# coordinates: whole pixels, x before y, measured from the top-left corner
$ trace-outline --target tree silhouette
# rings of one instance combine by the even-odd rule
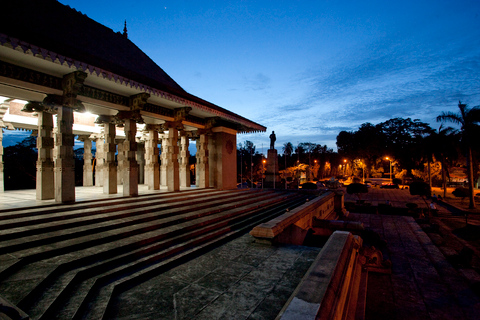
[[[473,162],[472,147],[475,135],[480,131],[478,124],[480,121],[480,107],[478,106],[469,109],[466,104],[462,104],[460,100],[458,106],[460,113],[444,112],[435,119],[439,122],[449,122],[461,125],[462,144],[466,148],[467,158],[467,173],[468,177],[469,199],[470,199],[469,206],[470,209],[475,208],[473,177]]]
[[[287,157],[289,160],[293,152],[293,148],[294,148],[292,143],[291,142],[287,142],[285,143],[284,143],[283,147],[282,147],[285,159],[285,168],[287,168]]]
[[[451,127],[444,127],[440,125],[439,129],[426,138],[425,141],[424,147],[429,157],[429,161],[433,162],[434,158],[441,163],[442,173],[442,178],[443,196],[445,199],[447,192],[446,187],[449,163],[458,158],[457,147],[460,138],[458,134],[458,131]]]

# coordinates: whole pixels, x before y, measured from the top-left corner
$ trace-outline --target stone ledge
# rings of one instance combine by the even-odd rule
[[[320,219],[328,218],[335,213],[334,202],[335,193],[329,192],[319,196],[308,202],[269,221],[256,226],[250,233],[253,236],[257,238],[261,238],[273,240],[277,236],[283,232],[286,228],[296,223],[310,215],[309,222],[307,227],[311,227],[311,222],[313,217]],[[321,212],[320,207],[330,200],[332,201],[332,205],[327,212]]]
[[[362,239],[348,232],[336,231],[329,239],[296,289],[276,318],[284,320],[297,319],[337,319],[354,318],[357,311],[357,305],[361,309],[365,302],[364,300],[357,301],[358,297],[366,296],[360,291],[367,289],[361,285],[366,283],[367,272],[362,271],[362,266],[359,260]]]

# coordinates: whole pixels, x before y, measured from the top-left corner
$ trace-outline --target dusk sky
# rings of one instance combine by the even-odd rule
[[[260,153],[269,147],[269,135],[273,129],[277,136],[276,146],[281,154],[284,142],[310,142],[325,145],[336,150],[336,137],[341,130],[356,130],[362,123],[369,122],[376,124],[395,117],[418,119],[438,128],[435,118],[443,111],[457,111],[458,100],[473,106],[480,105],[480,0],[355,1],[351,0],[283,1],[126,1],[59,0],[117,32],[122,32],[126,19],[129,38],[188,92],[268,127],[266,133],[237,135],[237,143],[252,140]]]

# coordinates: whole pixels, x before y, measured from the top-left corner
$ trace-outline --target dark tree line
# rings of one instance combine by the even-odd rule
[[[395,160],[395,166],[406,170],[406,176],[413,176],[412,171],[416,169],[423,169],[425,165],[430,169],[430,164],[436,161],[441,162],[442,174],[442,185],[445,191],[448,174],[448,169],[460,163],[467,169],[468,183],[470,195],[470,207],[475,208],[474,193],[474,183],[478,178],[479,166],[477,161],[480,150],[480,140],[473,138],[480,134],[480,107],[468,108],[466,104],[459,103],[458,107],[459,113],[451,112],[445,112],[437,117],[437,122],[445,123],[450,122],[460,126],[459,130],[441,125],[438,129],[434,129],[417,119],[413,120],[400,118],[396,118],[374,125],[370,123],[363,123],[357,131],[341,131],[337,137],[337,145],[339,155],[350,160],[361,159],[366,165],[367,174],[387,156]]]

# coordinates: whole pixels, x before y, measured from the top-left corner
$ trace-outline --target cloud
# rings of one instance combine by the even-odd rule
[[[262,73],[259,73],[254,76],[249,78],[248,77],[244,77],[244,84],[247,91],[250,90],[256,91],[265,90],[270,88],[271,78]]]

